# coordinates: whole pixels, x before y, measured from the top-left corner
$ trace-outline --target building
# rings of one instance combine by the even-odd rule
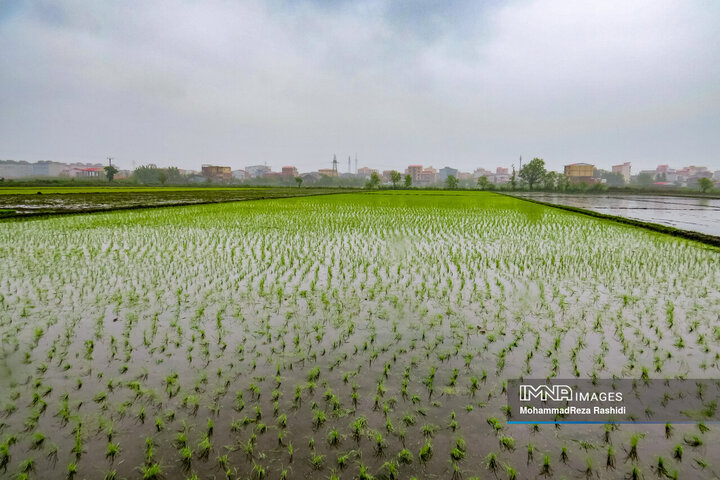
[[[362,167],[358,169],[357,170],[356,174],[359,176],[364,177],[369,179],[372,174],[373,173],[378,173],[378,170],[367,167]]]
[[[419,182],[417,183],[428,185],[432,184],[437,183],[438,175],[437,170],[431,166],[423,169],[420,175]]]
[[[508,173],[500,174],[497,173],[487,177],[489,182],[497,185],[504,184],[509,182],[511,177]],[[503,169],[506,170],[508,169]]]
[[[232,179],[232,174],[231,167],[227,166],[217,166],[204,164],[201,168],[202,176],[208,179],[215,180],[228,180]]]
[[[458,170],[454,168],[449,167],[445,167],[440,169],[438,173],[438,175],[439,181],[443,182],[444,181],[450,176],[457,178],[458,174]]]
[[[286,178],[294,178],[299,175],[298,174],[297,168],[293,166],[283,166],[281,170],[281,175]]]
[[[258,178],[262,177],[267,173],[271,172],[271,168],[266,165],[255,165],[251,166],[246,166],[245,170],[249,178]]]
[[[382,182],[386,183],[390,183],[392,179],[391,180],[391,175],[393,171],[394,170],[384,170],[382,173],[381,178]]]
[[[247,171],[242,169],[237,169],[239,170],[234,170],[232,171],[232,175],[233,179],[240,180],[244,180],[249,178]]]
[[[478,179],[483,176],[487,178],[494,174],[490,171],[484,168],[476,168],[472,174],[473,179]]]
[[[625,184],[629,184],[631,180],[631,162],[626,162],[618,165],[612,165],[612,173],[620,173],[623,177]]]
[[[90,167],[86,168],[80,169],[76,176],[83,178],[100,178],[105,176],[104,167]]]
[[[272,179],[281,180],[285,178],[282,173],[283,172],[274,172],[270,171],[265,173],[262,176],[262,178],[267,179]]]
[[[325,168],[323,169],[319,169],[318,172],[321,176],[335,177],[339,176],[337,170],[330,168]]]
[[[594,165],[585,163],[575,163],[564,166],[564,173],[566,177],[568,177],[571,183],[596,183],[594,176]]]
[[[10,160],[6,161],[0,161],[0,178],[11,179],[33,176],[33,166],[31,163],[24,161],[15,161]]]
[[[62,163],[49,161],[37,161],[33,166],[33,176],[44,177],[56,177],[61,175],[66,167],[66,165]]]
[[[14,179],[15,178],[42,177],[57,177],[64,174],[67,175],[70,169],[70,165],[62,163],[50,161],[40,161],[33,163],[25,161],[19,161],[7,160],[5,161],[0,161],[0,178]],[[90,167],[98,167],[102,165],[98,164],[83,164],[79,169]]]
[[[509,175],[509,169],[506,167],[497,167],[496,170],[496,175]]]
[[[410,175],[414,183],[416,183],[420,181],[420,179],[423,169],[422,165],[409,165],[405,171],[405,175]]]
[[[72,177],[84,177],[88,176],[86,169],[91,167],[100,168],[102,165],[97,165],[77,163],[65,165],[65,166],[61,173],[61,175]]]

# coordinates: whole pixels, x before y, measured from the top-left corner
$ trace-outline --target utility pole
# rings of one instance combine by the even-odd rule
[[[355,174],[357,174],[358,169],[358,165],[357,152],[355,155]]]
[[[115,158],[114,157],[109,157],[111,156],[107,157],[107,158],[109,166],[112,166],[112,160]]]
[[[335,154],[333,155],[332,168],[333,173],[334,171],[334,176],[337,176],[337,170],[338,164],[337,159]]]
[[[352,157],[348,156],[348,173],[351,173],[351,158]]]

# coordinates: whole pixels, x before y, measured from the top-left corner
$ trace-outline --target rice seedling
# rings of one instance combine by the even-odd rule
[[[340,435],[338,431],[339,430],[334,429],[329,432],[327,436],[327,441],[329,445],[334,446],[338,446],[340,442]]]
[[[326,420],[327,419],[324,411],[320,410],[315,410],[313,413],[313,425],[316,430],[320,428]]]
[[[254,463],[252,471],[252,478],[256,479],[257,480],[264,480],[266,477],[266,471],[264,467],[259,464],[255,463]]]
[[[31,442],[31,448],[36,449],[41,448],[46,438],[43,434],[39,432],[35,432],[32,437]]]
[[[32,457],[24,459],[19,466],[19,470],[21,473],[25,473],[27,474],[35,470],[36,463],[35,458]]]
[[[515,441],[512,437],[508,436],[504,436],[500,438],[500,446],[505,449],[511,451],[515,449]]]
[[[108,442],[108,444],[106,450],[105,456],[113,462],[115,458],[118,454],[120,450],[119,449],[119,444],[117,443]]]
[[[635,434],[631,436],[630,443],[630,450],[628,451],[627,458],[634,461],[638,461],[638,444],[639,440],[645,436],[642,434]]]
[[[517,480],[517,474],[516,470],[508,465],[505,466],[508,480]]]
[[[674,447],[673,452],[673,458],[674,458],[679,461],[682,461],[683,455],[683,445],[679,444]]]
[[[389,480],[395,480],[399,479],[399,470],[397,464],[393,462],[384,462],[381,468],[385,477]]]
[[[606,468],[609,468],[614,469],[616,460],[615,459],[615,452],[612,446],[611,446],[607,448],[606,459]]]
[[[432,444],[429,439],[421,448],[419,452],[418,456],[421,462],[424,463],[428,462],[432,456],[433,451]]]
[[[141,471],[143,480],[159,480],[162,476],[163,469],[158,463],[154,463],[150,465],[145,465],[141,467]]]
[[[493,472],[496,472],[500,465],[499,460],[498,462],[497,454],[493,452],[490,452],[485,458],[485,465],[487,469]]]
[[[404,448],[397,454],[397,459],[398,463],[405,465],[411,464],[413,462],[413,458],[414,458],[412,454],[408,449]]]
[[[200,458],[207,458],[212,448],[212,445],[208,436],[209,435],[204,435],[200,442],[198,443],[197,450]]]
[[[316,455],[318,454],[311,456],[310,463],[311,465],[314,470],[321,470],[324,468],[325,462],[325,456],[323,455]]]
[[[585,462],[586,466],[584,472],[587,478],[589,478],[593,476],[594,471],[593,466],[593,462],[591,457],[586,457]]]
[[[182,463],[185,469],[187,469],[190,467],[192,460],[192,456],[193,454],[190,448],[186,445],[179,449],[180,457]]]

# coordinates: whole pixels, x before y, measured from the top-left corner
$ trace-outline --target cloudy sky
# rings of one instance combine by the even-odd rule
[[[678,166],[697,164],[720,170],[720,1],[549,1],[541,0],[493,1],[330,1],[322,0],[174,1],[0,0],[0,159],[100,161],[111,154],[123,168],[152,163],[198,169],[202,162],[240,167],[254,164],[295,165],[302,171],[328,167],[335,153],[344,172],[348,156],[357,154],[360,166],[400,169],[411,163],[464,169],[516,164],[519,158],[543,157],[553,170],[572,162],[589,162],[605,168],[630,160],[635,171],[662,163]]]

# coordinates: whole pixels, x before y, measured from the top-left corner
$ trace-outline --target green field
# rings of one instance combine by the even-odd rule
[[[236,187],[220,186],[206,187],[200,186],[196,187],[152,186],[145,187],[143,186],[105,186],[91,187],[85,186],[81,187],[49,186],[25,186],[21,187],[0,187],[0,195],[23,195],[40,193],[45,194],[112,193],[153,192],[174,192],[179,191],[183,192],[194,191],[234,191],[251,188],[245,187]]]
[[[196,188],[184,187],[65,187],[37,188],[0,188],[0,217],[25,217],[63,213],[80,213],[165,206],[171,206],[216,203],[262,199],[295,197],[345,192],[352,191],[347,189],[280,187],[259,188],[239,187],[200,187]]]
[[[688,425],[507,425],[504,382],[513,378],[641,378],[716,378],[720,367],[720,250],[702,244],[491,193],[473,192],[376,192],[65,216],[0,223],[0,475],[63,478],[74,469],[78,478],[284,478],[514,478],[712,478],[720,475],[720,427]]]

